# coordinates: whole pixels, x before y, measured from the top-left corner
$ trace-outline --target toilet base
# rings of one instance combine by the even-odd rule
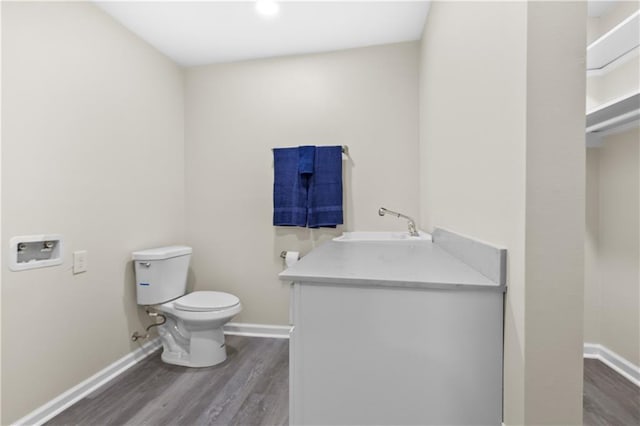
[[[189,367],[210,367],[221,363],[225,361],[227,356],[223,330],[221,327],[213,330],[207,330],[191,331],[188,346],[177,346],[168,335],[160,333],[163,346],[163,350],[161,358],[163,362],[171,364]]]
[[[154,307],[166,320],[157,329],[163,345],[162,360],[167,363],[189,367],[210,367],[224,362],[227,358],[223,327],[234,316],[240,312],[242,308],[239,303],[226,309],[210,311],[186,311],[175,309],[174,300]]]

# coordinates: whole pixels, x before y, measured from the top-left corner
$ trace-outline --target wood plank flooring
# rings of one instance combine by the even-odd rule
[[[80,401],[48,422],[48,425],[121,425],[284,425],[288,424],[288,341],[284,339],[251,338],[227,335],[228,360],[215,367],[192,369],[166,364],[161,361],[159,352],[130,369],[117,379]],[[585,358],[584,371],[584,424],[588,426],[640,426],[640,389],[599,361]]]
[[[603,425],[610,426],[635,426],[640,425],[640,388],[636,386],[600,361],[593,359],[584,359],[583,419],[583,424],[589,426]]]
[[[49,421],[47,425],[237,425],[288,425],[288,339],[251,338],[228,335],[226,339],[228,359],[218,366],[194,369],[166,364],[161,361],[159,352],[133,367],[111,383],[84,398]]]

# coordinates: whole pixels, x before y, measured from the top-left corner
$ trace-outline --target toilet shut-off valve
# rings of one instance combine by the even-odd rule
[[[160,317],[162,318],[162,322],[158,323],[157,322],[150,325],[145,329],[145,334],[141,334],[136,331],[132,334],[131,338],[134,342],[140,339],[145,339],[149,338],[149,330],[154,327],[162,325],[166,322],[166,317],[162,314],[152,311],[148,307],[145,311],[149,317],[155,318]]]

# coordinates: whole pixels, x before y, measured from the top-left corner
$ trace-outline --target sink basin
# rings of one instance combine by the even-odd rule
[[[427,241],[431,241],[432,239],[431,235],[422,231],[418,231],[420,235],[415,237],[410,236],[408,232],[378,232],[357,231],[353,232],[345,232],[340,236],[333,239],[335,241],[347,242],[378,241],[418,241],[422,240]]]

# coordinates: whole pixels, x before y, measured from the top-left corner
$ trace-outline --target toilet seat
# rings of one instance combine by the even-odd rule
[[[237,305],[240,303],[239,298],[231,294],[222,292],[210,291],[197,291],[188,294],[174,301],[174,308],[181,311],[198,312],[208,312],[224,310]]]

